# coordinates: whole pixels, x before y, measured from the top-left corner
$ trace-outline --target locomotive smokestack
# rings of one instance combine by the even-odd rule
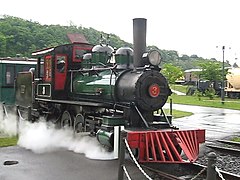
[[[133,59],[134,67],[141,67],[145,65],[145,64],[142,59],[142,56],[145,51],[146,53],[146,22],[147,20],[143,18],[137,18],[133,19],[133,43],[134,55]]]

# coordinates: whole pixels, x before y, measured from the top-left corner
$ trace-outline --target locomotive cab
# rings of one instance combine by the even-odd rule
[[[69,69],[74,70],[79,69],[82,67],[81,63],[83,59],[84,54],[91,51],[92,45],[85,43],[73,43],[71,44],[63,45],[55,47],[32,53],[33,56],[38,57],[39,63],[37,64],[43,63],[43,76],[36,77],[36,98],[53,99],[67,99],[67,95],[66,88],[69,82],[67,81],[70,76]],[[40,67],[40,71],[42,70]]]

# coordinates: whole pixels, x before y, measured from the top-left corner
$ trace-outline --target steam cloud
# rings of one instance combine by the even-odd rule
[[[96,139],[91,137],[87,135],[78,135],[75,137],[73,137],[73,131],[69,129],[55,129],[53,124],[47,123],[43,120],[38,121],[40,122],[31,123],[27,121],[21,120],[19,127],[20,132],[19,135],[18,145],[27,149],[31,150],[36,153],[42,153],[56,151],[62,149],[70,150],[76,153],[83,153],[87,157],[91,159],[99,159],[104,160],[113,159],[113,154],[106,151],[99,143]],[[9,114],[9,118],[3,118],[3,111],[0,111],[0,132],[11,136],[16,135],[16,117]]]
[[[7,136],[12,136],[16,135],[17,124],[16,123],[16,116],[12,114],[8,114],[4,115],[2,106],[0,103],[0,131],[1,135],[2,133]]]

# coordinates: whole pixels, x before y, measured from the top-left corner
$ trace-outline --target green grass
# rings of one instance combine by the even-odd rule
[[[235,137],[231,139],[231,141],[238,142],[240,142],[240,137]]]
[[[1,138],[0,139],[0,147],[15,146],[17,144],[18,138],[16,137],[3,137]]]
[[[199,101],[199,98],[195,96],[180,96],[173,94],[169,97],[172,99],[174,105],[175,104],[183,104],[190,105],[203,106],[207,107],[224,108],[229,109],[240,110],[240,100],[231,99],[227,98],[225,98],[225,101],[223,105],[221,102],[221,98],[217,97],[216,97],[212,100],[211,100],[207,97],[201,97]],[[168,101],[169,103],[169,100]]]
[[[172,109],[172,113],[173,119],[179,118],[187,116],[190,116],[194,114],[190,112],[183,111]],[[163,109],[165,114],[168,115],[170,115],[170,109],[166,108]],[[154,112],[157,113],[161,113],[159,112]]]
[[[190,86],[186,86],[174,84],[171,84],[170,87],[172,89],[183,93],[187,93],[187,91]]]
[[[240,101],[239,99],[235,99],[225,98],[225,101],[223,105],[221,102],[221,98],[219,97],[214,97],[213,101],[208,98],[210,97],[206,97],[200,96],[202,97],[192,96],[179,96],[175,94],[172,94],[170,98],[172,98],[174,104],[180,104],[193,105],[209,107],[222,108],[238,110],[240,110]],[[171,89],[185,93],[187,92],[187,89],[191,86],[187,86],[181,85],[172,84],[170,85]],[[199,99],[200,97],[200,101]]]
[[[193,115],[193,113],[184,111],[177,110],[173,109],[172,112],[173,118],[176,119],[174,118],[179,118],[187,116],[189,116]],[[167,115],[170,114],[169,109],[164,109],[164,110]]]

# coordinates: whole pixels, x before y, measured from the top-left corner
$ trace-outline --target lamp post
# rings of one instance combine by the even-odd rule
[[[225,78],[224,74],[225,76],[224,69],[225,69],[224,66],[224,56],[225,46],[222,46],[223,57],[222,64],[222,80],[221,95],[221,103],[224,104],[224,100],[225,94],[224,89],[225,87],[224,82]]]

